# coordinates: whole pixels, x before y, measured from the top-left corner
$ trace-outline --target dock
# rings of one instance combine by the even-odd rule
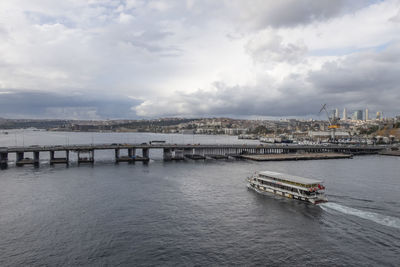
[[[390,156],[400,156],[400,151],[398,150],[385,150],[378,153],[381,155]]]
[[[257,161],[277,161],[298,160],[312,160],[333,159],[341,159],[352,158],[353,156],[352,154],[330,153],[306,153],[304,154],[277,154],[255,155],[243,155],[241,156],[244,160],[245,159]]]

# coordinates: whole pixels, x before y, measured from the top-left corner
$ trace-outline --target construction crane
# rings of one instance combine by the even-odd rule
[[[331,136],[332,142],[336,142],[336,129],[340,128],[339,127],[339,123],[337,122],[341,119],[337,117],[336,116],[334,113],[332,117],[330,117],[328,112],[326,108],[326,104],[323,104],[322,108],[320,109],[319,113],[320,115],[322,111],[325,110],[329,123],[329,124],[328,128],[332,131],[331,134]]]

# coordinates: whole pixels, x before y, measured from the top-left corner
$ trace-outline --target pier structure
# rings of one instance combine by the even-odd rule
[[[65,150],[65,157],[56,157],[55,155],[56,151],[52,150],[50,152],[50,165],[59,164],[64,164],[69,165],[69,150]]]
[[[94,153],[95,149],[83,149],[81,150],[77,150],[78,160],[77,159],[78,164],[93,164],[94,162]]]
[[[376,154],[386,148],[378,146],[348,146],[330,145],[326,146],[320,145],[307,146],[301,145],[276,145],[254,144],[189,144],[185,145],[181,144],[143,144],[102,144],[80,145],[30,146],[26,147],[0,147],[0,166],[2,169],[7,168],[9,160],[9,154],[14,152],[16,160],[16,166],[22,166],[29,164],[39,166],[41,153],[50,153],[50,164],[70,164],[70,153],[76,153],[78,165],[84,163],[93,164],[95,161],[95,151],[100,150],[115,150],[115,163],[128,162],[132,163],[137,161],[148,162],[150,159],[150,150],[160,149],[163,153],[163,158],[165,161],[189,159],[193,160],[210,158],[217,159],[222,159],[230,157],[239,158],[249,155],[290,154],[319,153],[339,153],[356,155],[365,154]],[[128,151],[126,156],[121,156],[121,151]],[[141,150],[141,155],[137,155],[137,150]],[[32,157],[25,157],[26,154],[32,155]],[[65,155],[55,155],[60,153]]]
[[[136,154],[136,147],[131,147],[127,148],[116,148],[115,151],[115,162],[117,163],[124,162],[133,163],[137,161],[147,162],[150,160],[149,155],[149,149],[147,148],[141,148],[142,152],[142,156]],[[127,150],[127,155],[123,156],[122,154],[121,156],[121,150]]]
[[[6,152],[0,151],[0,168],[2,169],[7,168],[8,164],[8,153]]]

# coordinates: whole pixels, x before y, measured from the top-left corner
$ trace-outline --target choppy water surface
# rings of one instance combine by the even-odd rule
[[[380,265],[397,266],[400,259],[400,158],[380,156],[362,156],[351,159],[336,160],[284,162],[259,162],[228,160],[165,162],[157,159],[162,153],[154,152],[155,160],[146,165],[141,163],[113,165],[111,154],[103,153],[95,154],[100,160],[93,166],[50,167],[44,162],[38,170],[31,167],[16,168],[12,166],[6,170],[0,171],[0,266],[81,265],[304,265],[350,265],[373,266]],[[260,195],[246,188],[244,178],[257,170],[270,170],[325,180],[330,202],[319,206],[273,196]],[[24,137],[27,146],[37,141],[42,144],[61,143],[57,138],[73,143],[112,142],[125,138],[138,142],[161,139],[178,143],[205,142],[238,142],[234,137],[128,134],[75,134],[27,132]],[[14,145],[15,139],[21,140],[21,133],[15,136],[11,133],[0,137],[0,146]]]

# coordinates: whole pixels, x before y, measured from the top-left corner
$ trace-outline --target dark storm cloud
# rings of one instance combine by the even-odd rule
[[[278,28],[281,27],[293,27],[308,24],[317,21],[322,21],[327,20],[342,14],[352,12],[366,6],[374,1],[362,0],[317,0],[287,0],[271,1],[259,0],[245,1],[241,0],[221,1],[216,1],[211,0],[207,1],[198,1],[193,3],[192,13],[178,7],[186,6],[184,4],[176,5],[172,12],[176,15],[183,16],[187,22],[198,25],[211,19],[226,19],[237,22],[238,28],[257,30],[272,27]]]
[[[299,1],[297,0],[285,0],[283,1],[265,2],[273,8],[269,8],[259,19],[257,24],[261,27],[269,26],[278,27],[289,27],[301,24],[306,24],[316,20],[325,20],[337,15],[343,8],[344,1],[318,0],[320,1],[308,0]]]
[[[399,105],[400,101],[400,44],[396,43],[389,46],[384,51],[371,51],[352,55],[344,59],[338,59],[323,65],[321,69],[309,72],[305,75],[295,74],[289,75],[279,84],[273,83],[273,79],[261,81],[255,86],[237,86],[229,87],[222,83],[215,83],[212,91],[199,90],[193,93],[176,93],[172,102],[161,99],[156,100],[157,104],[145,102],[136,109],[140,112],[149,114],[162,113],[170,115],[178,115],[187,114],[200,116],[209,115],[223,115],[240,116],[244,115],[277,116],[300,116],[317,115],[322,104],[327,103],[332,107],[355,109],[369,108],[371,110],[383,110],[386,114],[396,115],[400,113]]]
[[[138,100],[118,96],[106,95],[101,95],[95,96],[88,94],[63,95],[63,94],[22,90],[20,91],[8,91],[4,90],[0,92],[0,117],[45,118],[81,119],[127,118],[134,118],[135,114],[130,108],[140,103]]]
[[[152,116],[159,114],[164,114],[168,116],[186,115],[203,116],[251,116],[255,115],[264,116],[302,116],[317,113],[320,107],[321,100],[321,96],[317,94],[315,95],[305,94],[301,92],[298,87],[289,89],[294,91],[286,96],[281,95],[275,96],[271,95],[268,84],[254,87],[242,86],[229,87],[222,84],[216,84],[215,89],[211,92],[200,90],[191,94],[177,93],[174,97],[174,102],[167,99],[158,99],[153,102],[145,103],[137,108],[139,115],[143,112]]]
[[[253,1],[231,1],[229,6],[224,7],[233,9],[232,16],[237,18],[238,13],[242,23],[254,29],[262,29],[270,27],[294,27],[299,25],[303,25],[311,23],[315,21],[322,21],[330,19],[343,14],[353,12],[373,2],[374,1],[360,0],[338,0],[334,1],[328,0],[320,0],[316,1],[312,0],[288,0],[272,1],[257,0]]]
[[[387,47],[384,51],[378,52],[366,52],[353,55],[339,62],[326,63],[321,70],[309,73],[308,81],[314,85],[320,93],[329,96],[333,95],[340,96],[344,102],[350,103],[354,106],[368,105],[376,108],[393,112],[400,112],[399,108],[400,98],[400,44],[398,43]]]

